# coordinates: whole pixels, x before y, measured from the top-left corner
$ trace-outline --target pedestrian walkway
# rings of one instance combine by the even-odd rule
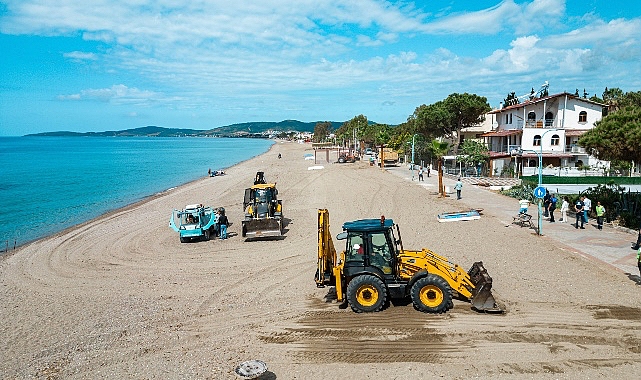
[[[639,272],[636,261],[636,253],[631,248],[637,237],[636,231],[612,226],[605,224],[603,230],[598,230],[596,226],[596,219],[591,218],[585,230],[575,229],[573,213],[567,223],[559,223],[561,216],[559,209],[555,212],[556,223],[550,223],[546,217],[542,222],[542,238],[554,239],[566,248],[586,257],[598,260],[622,271],[633,281],[641,283]],[[471,208],[483,208],[483,215],[491,215],[513,228],[523,228],[513,223],[513,216],[517,214],[519,208],[517,199],[505,196],[490,190],[486,187],[469,184],[464,184],[461,200],[456,200],[455,193],[452,199],[463,204],[460,209]],[[433,170],[430,177],[425,176],[425,182],[413,181],[435,195],[438,190],[438,174]],[[408,181],[412,181],[412,171],[404,166],[385,168],[388,172],[404,178]],[[536,203],[530,206],[529,213],[533,216],[532,221],[534,225],[538,227],[538,213]],[[444,177],[443,184],[453,190],[455,181]],[[536,229],[531,229],[532,233],[536,235]],[[595,199],[592,204],[597,204]]]

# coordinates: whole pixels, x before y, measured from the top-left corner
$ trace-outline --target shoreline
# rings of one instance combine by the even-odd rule
[[[15,248],[9,248],[8,250],[0,249],[0,261],[5,256],[35,242],[69,232],[71,230],[78,228],[102,218],[107,218],[114,214],[131,208],[140,206],[147,202],[167,194],[182,187],[202,181],[213,177],[205,176],[174,186],[168,188],[149,195],[144,196],[137,200],[122,206],[110,209],[92,218],[80,223],[67,227],[62,230],[34,239],[16,245]],[[248,158],[228,167],[224,167],[216,170],[226,171],[245,162],[269,153],[277,143],[274,142],[265,152]],[[8,242],[11,240],[7,239],[5,240]]]

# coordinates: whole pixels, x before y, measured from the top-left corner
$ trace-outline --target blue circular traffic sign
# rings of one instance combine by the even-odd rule
[[[534,197],[540,199],[544,198],[547,192],[545,188],[543,186],[539,186],[535,188],[533,192]]]

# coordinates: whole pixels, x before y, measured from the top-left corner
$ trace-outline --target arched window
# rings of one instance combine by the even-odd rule
[[[581,111],[579,114],[579,120],[577,120],[581,123],[583,123],[587,122],[587,112],[585,111]]]
[[[533,141],[533,146],[541,146],[541,136],[539,135],[535,135]]]
[[[532,159],[528,161],[528,167],[534,167],[538,166],[538,164],[536,160]]]
[[[553,134],[551,138],[551,145],[554,146],[558,146],[560,142],[560,138],[558,134]]]
[[[527,118],[528,121],[534,121],[536,120],[536,116],[535,112],[532,111],[528,113]]]
[[[550,127],[553,125],[554,117],[553,113],[551,112],[547,112],[545,116],[545,125],[546,127]]]

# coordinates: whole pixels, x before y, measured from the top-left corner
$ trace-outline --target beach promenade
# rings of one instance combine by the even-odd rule
[[[550,223],[548,218],[543,217],[541,239],[547,239],[554,240],[561,249],[574,252],[585,257],[611,266],[627,276],[633,281],[641,284],[636,259],[636,252],[630,248],[637,239],[637,231],[621,227],[614,227],[610,224],[604,224],[603,230],[597,230],[596,218],[590,218],[589,223],[585,225],[585,230],[575,229],[573,225],[575,221],[574,214],[568,215],[568,223],[559,222],[561,215],[559,206],[555,212],[556,223]],[[491,215],[495,217],[508,228],[525,228],[513,223],[513,216],[517,214],[519,208],[517,199],[502,195],[488,188],[464,183],[462,194],[462,199],[457,202],[462,205],[461,210],[468,208],[482,208],[485,215]],[[438,185],[438,174],[434,170],[429,178],[424,174],[424,181],[419,182],[415,173],[413,183],[431,193],[436,193]],[[407,181],[412,181],[412,171],[405,166],[387,168],[388,171],[403,178]],[[537,226],[538,209],[536,204],[530,204],[529,213],[533,216],[532,223]],[[455,181],[445,177],[443,179],[445,186],[453,188]],[[527,250],[528,246],[519,246],[519,242],[513,242],[515,249]],[[465,233],[465,223],[461,223],[461,233]],[[536,234],[536,229],[530,229],[531,234]],[[448,194],[452,196],[455,200],[455,194]]]

